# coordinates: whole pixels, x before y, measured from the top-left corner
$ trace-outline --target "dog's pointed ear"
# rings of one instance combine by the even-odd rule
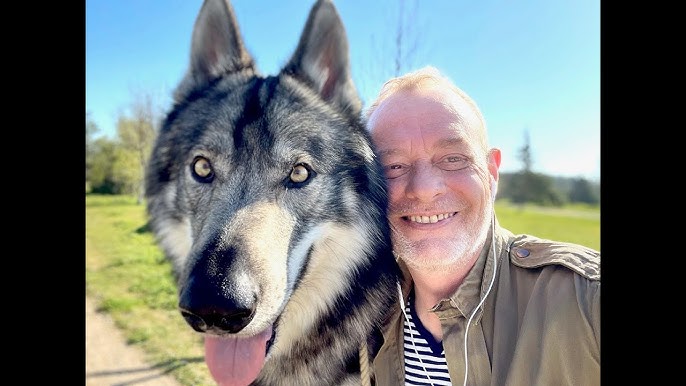
[[[345,28],[339,15],[331,0],[318,0],[311,10],[296,50],[290,60],[283,68],[282,73],[286,73],[310,84],[323,99],[335,103],[342,110],[356,116],[360,114],[362,104],[351,77],[349,58],[349,48]]]
[[[180,100],[195,89],[225,74],[246,70],[255,71],[253,58],[245,48],[233,8],[228,0],[205,0],[195,21],[192,37],[191,47],[190,66],[184,78],[175,92],[175,99]]]

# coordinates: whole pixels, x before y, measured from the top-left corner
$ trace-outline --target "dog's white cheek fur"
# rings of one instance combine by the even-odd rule
[[[190,220],[185,216],[181,222],[170,218],[163,218],[158,225],[159,232],[158,236],[161,244],[170,256],[177,272],[181,271],[187,257],[191,250],[193,240]],[[173,186],[167,186],[164,193],[163,198],[165,206],[173,208],[176,197],[176,188]]]
[[[308,271],[303,277],[298,290],[293,293],[282,316],[283,320],[282,326],[288,327],[279,329],[279,335],[275,346],[291,347],[296,344],[297,337],[301,336],[318,322],[321,315],[331,308],[330,302],[340,293],[346,291],[354,282],[349,277],[354,275],[356,270],[369,263],[365,261],[372,246],[370,240],[374,239],[367,234],[368,228],[362,224],[358,224],[352,227],[343,227],[339,224],[330,223],[312,230],[297,246],[298,255],[294,259],[302,258],[311,245],[311,240],[322,239],[316,243],[308,264]],[[294,266],[300,266],[301,262],[293,261]]]

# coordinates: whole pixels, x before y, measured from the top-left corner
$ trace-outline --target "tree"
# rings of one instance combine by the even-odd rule
[[[95,133],[96,134],[99,130],[99,128],[96,123],[92,120],[90,111],[86,111],[86,139],[87,143],[89,143]]]
[[[519,158],[522,163],[522,170],[514,175],[508,184],[508,196],[513,203],[521,204],[527,202],[532,202],[541,205],[553,205],[558,206],[564,203],[563,195],[554,187],[553,179],[549,176],[542,174],[533,171],[533,164],[532,149],[528,132],[529,131],[525,130],[524,141],[524,145],[519,149],[518,154]]]
[[[569,193],[569,200],[573,202],[578,202],[591,204],[595,204],[599,202],[599,198],[593,188],[589,181],[583,178],[573,178],[571,186]]]
[[[411,68],[417,49],[419,40],[415,30],[418,11],[416,0],[413,2],[412,6],[406,14],[405,0],[399,0],[398,19],[395,32],[394,57],[394,76],[400,76]]]
[[[135,96],[130,108],[130,115],[120,114],[117,123],[117,132],[122,145],[118,154],[116,166],[116,179],[121,182],[126,192],[136,195],[138,204],[142,204],[144,193],[144,175],[156,135],[161,115],[154,105],[152,96],[148,93],[140,93]]]
[[[93,135],[99,131],[99,128],[95,122],[91,119],[91,113],[87,111],[86,114],[86,139],[85,148],[86,152],[85,157],[85,166],[86,188],[86,192],[90,191],[91,188],[90,177],[91,170],[93,166],[93,160],[95,156],[95,150],[93,140]]]
[[[532,170],[533,158],[531,154],[531,150],[530,139],[529,133],[527,129],[525,129],[524,134],[524,145],[519,149],[518,153],[518,157],[522,164],[522,172],[531,172]]]
[[[397,1],[388,1],[389,12],[385,14],[386,20],[381,21],[384,26],[389,26],[390,30],[384,33],[380,40],[372,34],[370,41],[372,54],[360,69],[354,69],[353,74],[366,73],[366,76],[355,80],[361,91],[361,95],[375,95],[385,81],[391,77],[398,76],[414,68],[417,63],[420,49],[426,48],[420,37],[419,31],[423,31],[426,27],[420,18],[417,0],[399,0]]]
[[[117,194],[122,193],[123,189],[121,185],[114,176],[114,166],[117,160],[118,146],[117,142],[109,139],[105,137],[101,137],[92,142],[92,155],[88,171],[88,180],[92,192],[103,194]]]

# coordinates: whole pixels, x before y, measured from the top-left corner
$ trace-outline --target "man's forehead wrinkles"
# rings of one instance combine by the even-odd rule
[[[379,150],[378,153],[381,156],[388,156],[393,155],[399,153],[401,153],[401,150],[396,148],[390,148],[392,149],[387,149]]]
[[[439,149],[445,149],[452,148],[464,145],[466,142],[464,138],[456,136],[457,137],[444,138],[439,140],[428,148]],[[394,155],[407,152],[408,150],[396,147],[392,147],[394,148],[380,149],[378,150],[378,154],[382,156],[387,156]],[[413,145],[411,142],[409,151],[413,150]],[[426,145],[423,139],[422,144]]]

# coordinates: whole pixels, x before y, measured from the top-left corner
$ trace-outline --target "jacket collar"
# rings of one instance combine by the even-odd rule
[[[449,302],[444,301],[435,307],[438,311],[443,307],[452,307],[457,308],[467,319],[471,315],[484,297],[490,294],[489,289],[494,281],[494,277],[500,272],[502,265],[507,263],[507,257],[509,253],[509,246],[514,236],[508,229],[501,228],[495,216],[495,227],[489,230],[487,238],[479,257],[463,282],[451,296]],[[477,322],[482,317],[483,311],[476,315]]]

